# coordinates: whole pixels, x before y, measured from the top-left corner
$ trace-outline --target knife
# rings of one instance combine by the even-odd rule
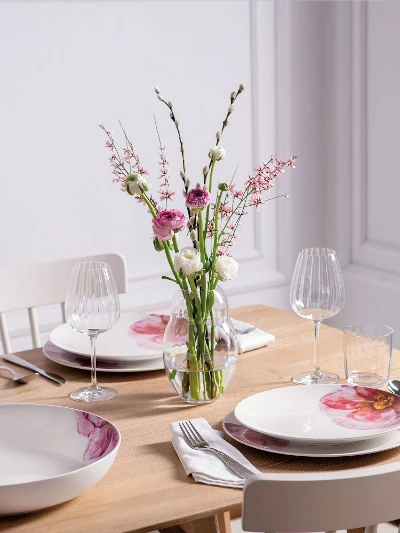
[[[34,371],[38,373],[47,378],[57,382],[61,384],[65,384],[68,382],[64,378],[54,373],[47,372],[42,369],[19,357],[14,354],[5,354],[1,357],[7,361],[13,363],[17,365]]]

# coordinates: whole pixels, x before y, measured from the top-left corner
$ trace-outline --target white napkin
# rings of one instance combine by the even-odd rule
[[[196,450],[189,447],[186,443],[184,439],[178,422],[172,422],[170,426],[172,434],[172,443],[185,470],[188,475],[192,475],[196,482],[200,482],[213,485],[236,488],[243,488],[245,480],[241,479],[236,475],[214,454],[200,450]],[[222,438],[223,433],[213,429],[203,417],[190,420],[201,435],[211,446],[224,452],[255,473],[260,473],[235,447],[231,445]]]
[[[238,353],[241,353],[257,349],[275,341],[275,337],[271,334],[263,331],[257,328],[247,333],[239,333],[242,331],[244,332],[253,326],[245,322],[240,321],[233,319],[232,320],[236,331],[238,343]]]

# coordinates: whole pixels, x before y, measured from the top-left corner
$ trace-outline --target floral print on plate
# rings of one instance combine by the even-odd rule
[[[77,421],[77,427],[78,433],[88,438],[88,442],[83,457],[84,464],[89,464],[105,456],[117,446],[119,438],[118,433],[114,427],[107,421],[97,416],[87,412],[79,411],[76,413]]]
[[[368,430],[372,429],[391,428],[400,426],[400,397],[394,395],[388,392],[372,388],[346,385],[342,385],[339,389],[325,395],[320,400],[320,409],[322,413],[331,418],[333,422],[339,426],[350,429]]]
[[[227,431],[230,435],[238,440],[251,445],[258,446],[264,446],[272,450],[278,450],[286,447],[290,444],[288,441],[263,434],[248,428],[240,424],[226,422],[225,427]]]
[[[134,338],[136,343],[140,346],[149,350],[156,350],[162,348],[164,333],[170,318],[168,315],[150,314],[144,318],[131,324],[129,328],[130,333]],[[186,342],[187,334],[187,320],[184,318],[176,318],[175,329],[178,344]]]

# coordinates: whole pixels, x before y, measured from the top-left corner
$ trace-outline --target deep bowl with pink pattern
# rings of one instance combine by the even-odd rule
[[[97,415],[71,408],[47,405],[27,404],[0,404],[0,515],[16,514],[34,511],[65,502],[82,494],[101,480],[111,467],[117,455],[121,439],[119,431],[112,423]]]

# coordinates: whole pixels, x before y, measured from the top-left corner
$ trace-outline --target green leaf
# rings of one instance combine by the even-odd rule
[[[210,271],[211,267],[211,261],[208,259],[205,263],[204,268],[204,272],[206,273]]]
[[[163,279],[171,281],[175,283],[177,283],[176,280],[173,279],[173,278],[166,276],[163,275],[162,278]]]

